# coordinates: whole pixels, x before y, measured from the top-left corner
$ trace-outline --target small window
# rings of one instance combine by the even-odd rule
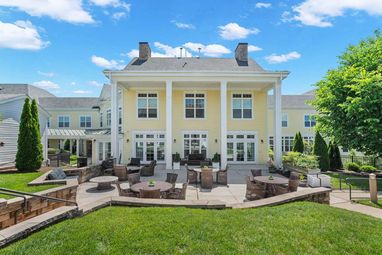
[[[58,116],[58,127],[61,128],[65,128],[70,127],[70,117],[68,116]]]
[[[47,121],[47,127],[50,128],[50,118],[48,116]]]
[[[100,113],[100,126],[102,129],[103,125],[103,113]]]
[[[253,105],[252,98],[252,94],[240,94],[236,93],[232,95],[232,118],[235,119],[251,119],[252,117],[252,103]]]
[[[91,116],[80,116],[80,127],[83,128],[91,128]]]
[[[107,110],[106,115],[106,124],[107,126],[111,126],[111,110],[109,110],[111,109]]]
[[[283,114],[282,117],[282,127],[288,127],[288,115],[287,114]]]
[[[185,96],[185,118],[197,118],[195,119],[202,118],[200,119],[205,118],[205,95],[201,93],[195,93],[197,94],[191,93],[186,93]]]
[[[138,118],[157,118],[158,116],[158,98],[156,93],[138,93],[137,106],[138,113]]]
[[[118,124],[121,125],[122,125],[122,107],[119,107],[118,112]]]
[[[315,116],[311,115],[304,115],[304,126],[307,127],[314,127],[316,124]]]

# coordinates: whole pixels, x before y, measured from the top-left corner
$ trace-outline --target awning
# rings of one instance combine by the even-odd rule
[[[57,129],[47,128],[46,131],[46,135],[48,139],[92,139],[102,137],[106,138],[110,138],[110,129]]]

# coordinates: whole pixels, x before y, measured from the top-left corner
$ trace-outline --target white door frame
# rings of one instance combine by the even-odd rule
[[[231,135],[235,137],[233,138],[227,138],[227,146],[228,144],[229,143],[233,143],[233,161],[227,161],[227,163],[232,164],[257,164],[258,160],[258,136],[256,131],[228,131],[226,136]],[[255,146],[255,148],[254,161],[248,161],[247,158],[247,144],[250,142],[254,142]],[[240,142],[244,143],[244,161],[236,161],[237,151],[236,149],[237,143],[241,143]],[[238,139],[237,140],[236,135],[243,135],[246,136],[242,139]],[[246,138],[247,135],[254,135],[255,137],[254,139]]]

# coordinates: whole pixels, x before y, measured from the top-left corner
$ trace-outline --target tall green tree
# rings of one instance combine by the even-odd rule
[[[317,89],[312,104],[318,112],[318,124],[317,128],[324,134],[329,137],[334,137],[336,142],[346,147],[355,149],[368,154],[380,156],[382,153],[382,81],[382,36],[380,32],[376,31],[374,36],[361,41],[358,45],[349,46],[345,52],[339,58],[339,66],[335,69],[328,71],[324,79],[320,81],[316,84]]]
[[[294,152],[298,152],[303,153],[304,151],[304,145],[302,137],[300,132],[296,133],[294,140],[293,146],[293,150]]]
[[[33,121],[34,128],[33,135],[33,144],[31,145],[34,149],[34,153],[33,156],[35,159],[33,167],[35,169],[39,169],[41,166],[43,159],[43,146],[41,142],[41,137],[39,119],[38,105],[35,99],[33,99],[31,105],[31,113]]]
[[[321,171],[325,171],[329,170],[329,160],[328,149],[327,145],[325,141],[321,135],[317,130],[316,132],[314,142],[313,150],[314,156],[315,154],[318,158],[319,162],[319,167]]]

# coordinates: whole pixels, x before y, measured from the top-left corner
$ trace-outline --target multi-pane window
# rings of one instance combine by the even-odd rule
[[[50,128],[50,118],[48,116],[47,121],[47,127]]]
[[[100,116],[100,126],[102,129],[103,125],[103,114],[101,111]]]
[[[91,128],[91,116],[80,116],[80,127],[83,128]]]
[[[252,117],[252,94],[248,93],[234,93],[232,96],[232,118],[235,119],[251,119]]]
[[[118,124],[121,125],[122,125],[122,109],[123,108],[119,107],[118,112]]]
[[[314,137],[312,136],[304,136],[303,139],[305,141],[312,145],[314,142]]]
[[[157,93],[138,93],[138,97],[137,101],[138,101],[137,107],[138,111],[138,118],[157,118],[158,116],[158,97]]]
[[[282,127],[288,127],[288,115],[286,114],[282,114]]]
[[[106,126],[111,126],[111,110],[109,110],[111,109],[107,110],[106,115]]]
[[[203,154],[206,158],[207,154],[207,146],[208,142],[206,133],[187,133],[183,135],[184,156],[185,157],[186,157],[190,154]]]
[[[205,95],[202,93],[186,93],[185,96],[185,117],[188,118],[205,118]]]
[[[274,140],[273,136],[270,136],[269,139],[269,150],[270,148],[273,152],[274,150]]]
[[[70,127],[70,117],[68,116],[58,116],[58,127],[62,128],[69,127]]]
[[[286,152],[293,151],[294,136],[283,136],[282,139],[282,152]],[[269,148],[272,150],[274,150],[274,138],[275,137],[271,136],[269,138]]]
[[[304,126],[307,127],[314,127],[316,125],[316,121],[314,116],[312,115],[304,115]]]
[[[135,157],[140,158],[144,162],[148,162],[154,160],[161,161],[165,161],[165,135],[162,133],[152,132],[154,133],[137,133],[134,135],[135,151]]]

